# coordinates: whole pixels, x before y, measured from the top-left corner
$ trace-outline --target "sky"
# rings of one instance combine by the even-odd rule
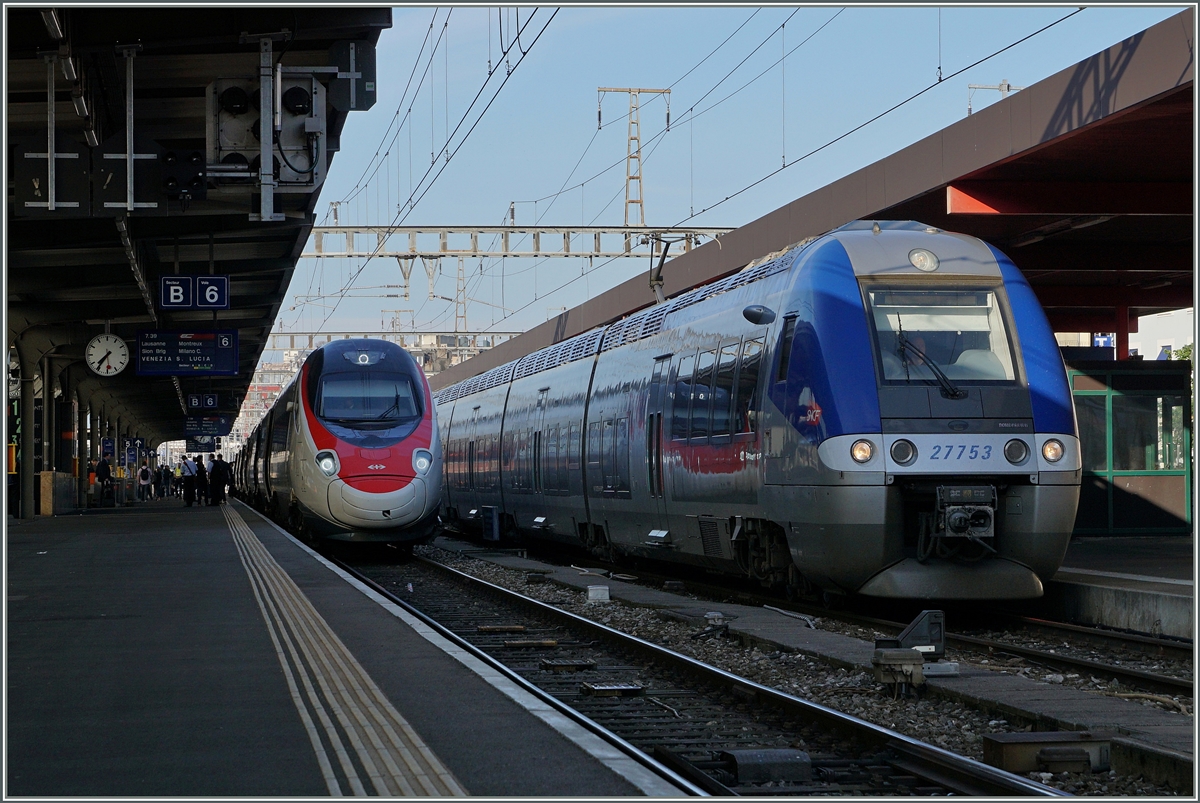
[[[500,225],[512,212],[518,225],[624,225],[629,94],[596,92],[599,87],[670,88],[670,129],[663,95],[639,96],[645,224],[739,227],[937,131],[1001,99],[998,90],[970,90],[968,84],[1028,86],[1182,11],[1183,6],[846,6],[621,7],[552,7],[412,6],[393,9],[392,28],[381,33],[377,49],[378,100],[370,111],[350,114],[317,207],[317,225],[330,225],[329,202],[338,202],[339,223],[374,225]],[[402,277],[394,259],[302,259],[298,264],[275,331],[376,331],[390,327],[395,309],[407,330],[453,331],[454,303],[434,298],[421,267],[413,271],[409,299],[397,297]],[[520,333],[648,269],[645,259],[595,260],[573,259],[467,261],[468,329]],[[457,260],[445,260],[432,293],[455,296]],[[927,90],[866,126],[870,119]]]

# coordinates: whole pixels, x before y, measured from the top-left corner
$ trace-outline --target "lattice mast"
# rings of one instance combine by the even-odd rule
[[[629,101],[625,216],[625,226],[645,226],[640,130],[640,94],[660,94],[665,96],[667,103],[666,126],[669,131],[670,117],[669,109],[670,89],[627,88],[600,87],[598,91],[598,129],[602,123],[600,109],[604,94],[610,92],[628,93]],[[636,221],[632,220],[631,210],[636,206]]]

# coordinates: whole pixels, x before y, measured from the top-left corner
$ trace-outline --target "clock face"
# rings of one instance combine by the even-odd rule
[[[125,342],[117,336],[112,334],[101,334],[92,339],[89,343],[85,352],[85,359],[90,369],[95,373],[101,376],[112,376],[121,372],[127,365],[129,361],[129,351]]]

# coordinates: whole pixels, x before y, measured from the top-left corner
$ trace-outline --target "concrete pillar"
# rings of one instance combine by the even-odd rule
[[[53,390],[53,379],[50,356],[43,356],[41,362],[42,396],[43,401],[41,427],[42,435],[42,469],[48,471],[54,469],[53,446],[53,403],[54,399]]]
[[[77,415],[76,435],[77,453],[77,503],[80,507],[87,508],[88,477],[87,464],[88,453],[87,407],[82,385],[77,382],[76,389]]]
[[[38,369],[36,361],[31,348],[18,339],[17,348],[20,365],[20,396],[21,436],[20,443],[21,457],[19,469],[20,497],[20,519],[31,519],[35,516],[34,505],[34,417],[33,413],[35,398],[34,386]]]
[[[89,433],[89,456],[94,462],[98,462],[100,455],[100,426],[99,421],[100,407],[94,400],[90,402],[88,411],[90,428]]]

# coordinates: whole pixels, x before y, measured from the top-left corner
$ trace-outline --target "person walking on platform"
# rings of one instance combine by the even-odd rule
[[[209,477],[204,462],[203,455],[197,454],[194,461],[196,488],[196,500],[199,507],[207,503],[209,492]]]
[[[138,473],[138,500],[145,502],[149,497],[151,492],[150,488],[152,480],[152,476],[147,462],[143,461]]]
[[[177,466],[173,468],[171,480],[172,484],[172,495],[178,497],[182,495],[183,487],[182,458]]]
[[[100,485],[100,503],[103,507],[105,497],[112,493],[111,486],[111,468],[109,462],[105,456],[102,456],[96,467],[96,480]]]
[[[196,497],[196,466],[186,454],[181,460],[180,467],[182,482],[182,490],[184,502],[186,507],[191,507],[195,501]]]

